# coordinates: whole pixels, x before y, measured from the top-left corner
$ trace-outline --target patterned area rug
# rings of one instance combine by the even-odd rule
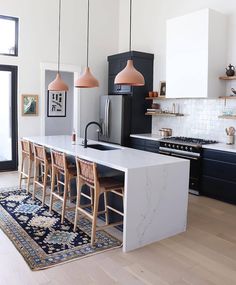
[[[93,248],[90,243],[91,222],[87,219],[81,217],[76,232],[73,232],[73,224],[74,212],[69,212],[63,224],[60,223],[60,211],[61,203],[55,203],[54,210],[51,215],[47,205],[41,206],[40,196],[33,201],[30,193],[28,196],[24,190],[19,191],[17,187],[8,189],[0,189],[0,227],[14,244],[32,270],[37,270],[49,268],[53,266],[91,255],[121,246],[121,242],[104,231],[97,231],[97,243]],[[47,198],[47,203],[49,202]]]

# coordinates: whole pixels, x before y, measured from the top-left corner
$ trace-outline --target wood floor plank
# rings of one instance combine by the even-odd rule
[[[49,269],[36,272],[32,272],[22,257],[8,238],[0,230],[0,285],[114,285],[189,285],[236,285],[236,207],[225,203],[204,197],[199,197],[190,195],[189,199],[187,231],[179,235],[128,253],[123,253],[121,248],[99,254],[80,260],[76,260],[72,262]],[[0,173],[0,187],[5,187],[16,186],[18,181],[18,174],[13,173]]]

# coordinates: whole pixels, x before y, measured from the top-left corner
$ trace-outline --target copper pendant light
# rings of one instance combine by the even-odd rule
[[[48,86],[48,90],[51,91],[68,91],[69,89],[67,84],[62,80],[60,72],[60,47],[61,41],[60,43],[61,37],[61,0],[59,0],[59,5],[58,22],[58,54],[57,69],[57,73],[56,77]]]
[[[87,55],[86,53],[87,60],[87,64],[83,74],[82,75],[82,76],[77,79],[75,83],[75,87],[78,88],[92,88],[100,86],[98,81],[93,75],[90,70],[89,65],[88,58],[89,60],[89,33],[90,15],[90,0],[88,0],[88,4],[87,25]]]
[[[120,72],[119,72],[115,78],[115,79],[114,83],[120,85],[139,86],[141,86],[145,85],[145,81],[143,75],[134,67],[132,58],[128,60],[127,63],[126,67]],[[131,46],[132,26],[132,0],[130,0],[130,29],[129,48],[130,53],[131,51]]]

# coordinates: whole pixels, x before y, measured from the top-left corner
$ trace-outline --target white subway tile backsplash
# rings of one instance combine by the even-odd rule
[[[222,119],[218,118],[219,115],[222,115],[223,111],[230,111],[236,114],[236,100],[227,100],[225,107],[223,99],[175,99],[167,100],[158,102],[163,110],[172,110],[173,103],[175,103],[177,111],[179,108],[179,112],[186,115],[182,117],[163,117],[153,116],[152,121],[152,133],[158,133],[160,128],[166,127],[168,128],[172,128],[174,136],[187,136],[218,140],[220,142],[226,142],[226,137],[225,128],[233,125],[236,129],[236,120]]]

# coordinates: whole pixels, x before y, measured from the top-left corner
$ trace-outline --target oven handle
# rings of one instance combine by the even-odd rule
[[[159,150],[159,153],[162,154],[171,155],[171,153],[169,152]]]
[[[190,156],[180,155],[175,153],[170,155],[174,156],[187,159],[195,160],[199,160],[199,158]]]
[[[164,154],[169,155],[176,157],[182,158],[195,160],[199,160],[199,158],[195,157],[182,155],[174,153],[162,151],[159,151],[160,154]]]

